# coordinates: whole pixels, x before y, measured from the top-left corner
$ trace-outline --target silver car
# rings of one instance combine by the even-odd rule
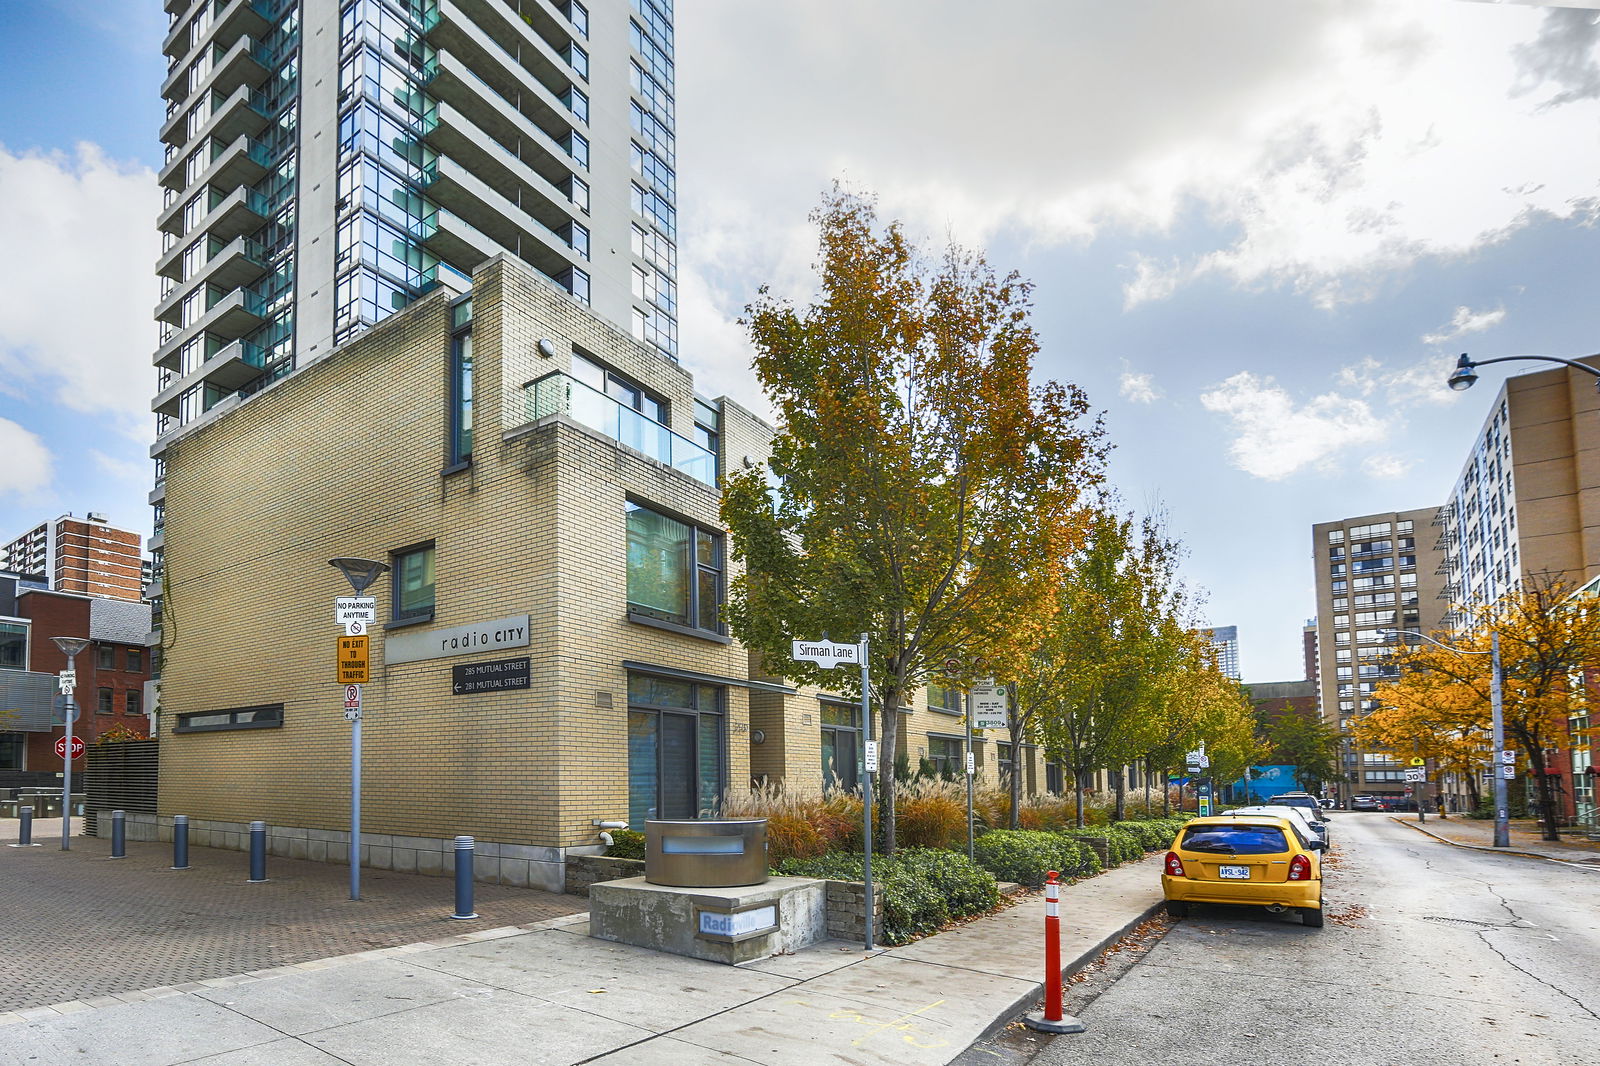
[[[1320,841],[1326,844],[1328,840],[1326,824],[1311,816],[1309,812],[1297,806],[1274,804],[1264,804],[1237,808],[1225,813],[1240,815],[1263,815],[1282,818],[1301,828],[1302,842]]]

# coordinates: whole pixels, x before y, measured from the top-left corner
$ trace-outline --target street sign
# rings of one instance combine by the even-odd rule
[[[58,680],[58,686],[61,693],[66,695],[70,695],[75,691],[76,683],[76,672],[73,670],[65,670],[59,671]]]
[[[72,739],[71,751],[73,760],[82,757],[86,749],[81,737],[74,735]],[[55,750],[58,757],[65,758],[67,751],[67,739],[64,735],[55,742]]]
[[[1419,757],[1412,757],[1409,762],[1410,766],[1415,767],[1422,767],[1426,765],[1426,759]]]
[[[344,622],[344,628],[346,635],[353,636],[360,636],[365,634],[367,630],[367,623],[357,620]]]
[[[357,684],[351,684],[346,686],[345,697],[345,707],[347,710],[352,709],[359,709],[361,705],[362,693],[361,685]]]
[[[1198,814],[1202,817],[1209,817],[1212,812],[1212,801],[1209,794],[1202,794],[1198,800]]]
[[[869,773],[878,773],[879,742],[874,740],[865,741],[864,769]]]
[[[358,707],[347,707],[344,712],[344,716],[347,721],[354,722],[362,719],[362,710]]]
[[[840,664],[855,665],[859,663],[859,646],[855,644],[845,644],[828,641],[811,641],[793,640],[792,645],[792,656],[795,660],[812,662],[824,669],[831,669]]]
[[[1408,768],[1404,772],[1406,782],[1423,782],[1426,778],[1426,769]]]
[[[1507,764],[1501,766],[1501,775],[1504,780],[1513,780],[1516,775],[1516,769],[1514,765]]]
[[[975,773],[975,759],[973,751],[967,751],[965,757],[965,773],[970,776]]]
[[[457,665],[452,667],[452,693],[456,695],[529,689],[531,682],[531,660],[528,656],[516,659],[500,660]]]
[[[991,679],[987,679],[973,683],[970,692],[973,714],[973,728],[978,729],[1002,729],[1008,725],[1008,699],[1006,690]]]
[[[360,684],[369,682],[369,638],[364,635],[359,636],[342,636],[338,638],[337,653],[337,680],[342,684]]]
[[[370,626],[376,621],[376,599],[372,597],[337,597],[335,603],[335,623],[342,626],[354,621],[358,621]]]
[[[1516,751],[1512,749],[1501,750],[1500,757],[1500,761],[1504,764],[1515,764],[1516,760]]]

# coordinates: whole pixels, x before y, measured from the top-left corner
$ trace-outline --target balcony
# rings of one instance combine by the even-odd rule
[[[427,35],[453,50],[452,42],[469,31],[482,39],[477,45],[480,51],[485,50],[482,42],[492,41],[499,51],[491,56],[495,62],[519,65],[558,97],[571,85],[581,85],[584,81],[551,43],[502,0],[434,0],[423,20]],[[558,30],[563,50],[573,41],[570,32]],[[440,20],[446,24],[435,29]]]
[[[503,144],[520,144],[522,139],[531,140],[566,171],[574,165],[563,143],[574,122],[570,113],[541,86],[536,91],[530,83],[521,97],[522,107],[512,104],[506,92],[517,95],[516,88],[508,86],[503,90],[488,81],[459,57],[448,52],[440,52],[424,83],[426,90],[434,99],[446,102],[474,118],[482,127]],[[535,158],[528,161],[551,181],[560,180]]]
[[[265,367],[265,350],[249,341],[235,340],[220,349],[187,376],[173,380],[156,396],[151,409],[158,415],[178,416],[180,397],[190,389],[203,382],[227,391],[236,390],[260,375]]]
[[[415,226],[416,234],[423,245],[443,262],[469,275],[482,263],[499,254],[512,254],[461,218],[446,210],[437,209]]]
[[[617,400],[560,372],[554,372],[524,386],[526,418],[530,423],[557,414],[563,414],[580,424],[712,487],[716,485],[716,458],[713,453]]]
[[[447,157],[441,155],[430,168],[422,187],[429,200],[458,215],[493,241],[552,277],[560,275],[580,259],[565,239],[496,191],[477,176]],[[471,270],[453,262],[458,269]]]
[[[158,305],[155,316],[157,320],[176,326],[181,326],[181,307],[183,300],[199,286],[216,285],[225,289],[233,289],[256,280],[268,271],[264,249],[256,242],[248,238],[237,238],[216,251],[184,286],[176,290]]]
[[[424,122],[424,140],[441,154],[459,161],[498,193],[515,204],[549,230],[556,231],[577,217],[568,193],[505,147],[463,112],[447,103],[437,103]],[[554,169],[563,183],[570,173],[570,167],[559,163]]]

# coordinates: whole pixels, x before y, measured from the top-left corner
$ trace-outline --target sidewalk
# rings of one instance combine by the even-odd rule
[[[0,1016],[0,1066],[175,1066],[359,1066],[640,1063],[662,1066],[751,1063],[802,1066],[823,1062],[943,1066],[994,1027],[1032,1005],[1042,993],[1043,898],[1036,892],[1008,910],[902,947],[866,954],[859,943],[827,942],[735,968],[588,938],[585,915],[551,919],[532,927],[487,929],[458,936],[118,997],[128,1001],[102,1007],[76,1002]],[[1160,907],[1160,853],[1062,889],[1063,967],[1069,973]]]
[[[1511,822],[1509,835],[1510,847],[1505,849],[1493,848],[1494,823],[1490,820],[1469,819],[1455,816],[1444,820],[1430,813],[1425,823],[1419,823],[1414,814],[1392,816],[1392,820],[1449,843],[1503,854],[1514,853],[1581,865],[1600,865],[1600,842],[1566,838],[1557,842],[1543,840],[1534,821],[1518,820]]]

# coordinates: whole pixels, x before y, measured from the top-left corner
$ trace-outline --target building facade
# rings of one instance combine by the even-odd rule
[[[1242,679],[1240,667],[1237,627],[1233,626],[1207,628],[1200,630],[1201,635],[1208,641],[1216,657],[1218,668],[1222,674],[1237,681]]]
[[[144,576],[141,535],[111,526],[103,514],[90,512],[82,520],[70,514],[40,524],[0,548],[0,570],[40,577],[50,589],[83,595],[136,601],[143,598]]]
[[[1437,507],[1373,514],[1313,525],[1312,536],[1317,595],[1318,689],[1321,714],[1328,725],[1347,733],[1355,720],[1376,708],[1372,697],[1379,683],[1398,676],[1390,657],[1395,646],[1384,634],[1392,629],[1434,632],[1443,625],[1449,604],[1444,600],[1443,549],[1433,528]],[[1338,785],[1342,806],[1356,793],[1399,797],[1406,793],[1402,753],[1364,751],[1348,743],[1343,754],[1345,780]]]

